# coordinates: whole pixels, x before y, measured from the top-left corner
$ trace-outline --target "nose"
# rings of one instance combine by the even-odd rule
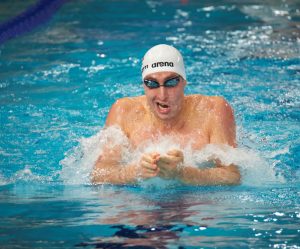
[[[168,96],[167,88],[163,86],[160,86],[159,89],[159,97],[161,100],[165,100]]]

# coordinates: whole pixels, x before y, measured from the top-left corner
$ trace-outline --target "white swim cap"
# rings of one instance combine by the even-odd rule
[[[178,74],[186,81],[186,77],[183,59],[181,53],[175,48],[171,46],[163,44],[161,44],[153,47],[147,51],[143,59],[142,66],[142,79],[143,79],[148,75],[152,73],[168,71],[177,73]]]

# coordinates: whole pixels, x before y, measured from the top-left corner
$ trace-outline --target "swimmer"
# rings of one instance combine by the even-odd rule
[[[222,97],[214,96],[206,96],[198,94],[190,95],[184,95],[184,89],[187,83],[184,64],[182,56],[176,48],[163,44],[155,46],[148,50],[143,59],[142,66],[142,78],[145,95],[141,96],[119,99],[112,106],[107,117],[105,127],[119,126],[127,137],[131,146],[136,149],[146,140],[154,140],[163,135],[175,137],[181,149],[190,144],[193,150],[199,150],[208,144],[224,145],[236,147],[236,131],[234,115],[231,107]],[[134,184],[140,179],[147,179],[155,177],[160,177],[164,179],[176,179],[187,185],[235,185],[240,183],[240,173],[236,165],[222,165],[221,160],[213,159],[214,167],[200,169],[192,165],[186,165],[183,152],[178,149],[169,150],[166,154],[161,154],[155,151],[143,154],[136,164],[122,165],[121,160],[121,149],[117,147],[111,148],[108,144],[96,162],[92,174],[92,182],[96,184],[102,183],[119,184]]]

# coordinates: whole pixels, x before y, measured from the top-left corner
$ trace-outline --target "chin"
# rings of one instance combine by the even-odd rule
[[[171,120],[174,116],[175,115],[169,114],[164,114],[166,115],[158,113],[156,111],[155,115],[156,117],[163,121],[166,121]]]

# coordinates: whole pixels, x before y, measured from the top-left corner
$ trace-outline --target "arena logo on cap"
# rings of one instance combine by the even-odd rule
[[[164,66],[170,67],[174,67],[174,66],[173,62],[156,62],[151,65],[153,67],[151,68],[162,67],[166,67]]]
[[[151,66],[152,68],[161,67],[174,67],[174,63],[172,62],[154,62],[156,63],[152,63]],[[142,69],[142,73],[145,69],[147,69],[149,65],[145,65]]]

